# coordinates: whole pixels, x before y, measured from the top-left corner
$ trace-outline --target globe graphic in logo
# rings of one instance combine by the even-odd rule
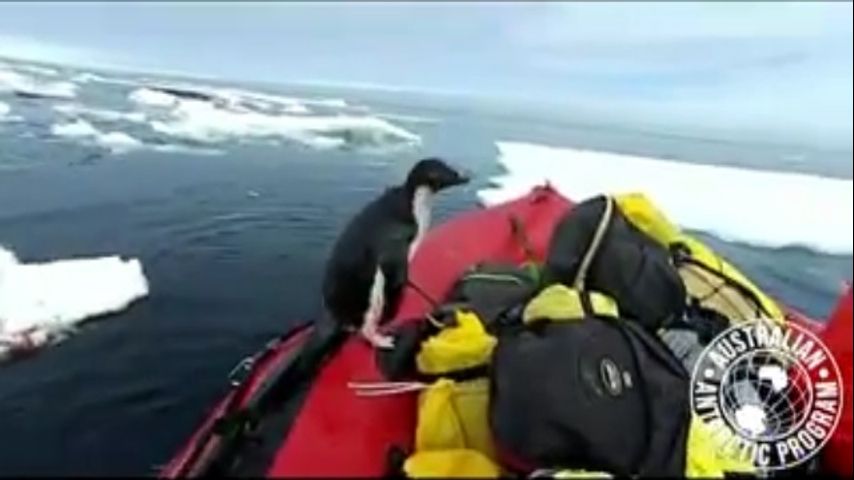
[[[719,394],[722,413],[726,421],[741,437],[757,441],[772,441],[789,436],[802,426],[810,412],[813,394],[812,387],[808,374],[798,362],[778,351],[759,350],[750,352],[735,360],[723,377]]]
[[[759,320],[732,325],[713,339],[694,362],[691,384],[691,404],[693,413],[712,434],[706,440],[720,456],[740,462],[749,462],[759,472],[787,469],[805,462],[816,456],[830,438],[840,419],[843,390],[839,369],[830,351],[811,331],[792,323]]]

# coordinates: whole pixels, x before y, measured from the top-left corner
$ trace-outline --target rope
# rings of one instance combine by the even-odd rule
[[[407,284],[429,304],[434,311],[439,308],[439,303],[429,295],[417,284],[410,278],[407,278]],[[437,319],[435,317],[429,310],[425,315],[426,319],[435,327],[441,330],[445,325]]]
[[[510,214],[509,219],[511,227],[511,232],[515,240],[518,242],[522,249],[526,262],[535,263],[535,254],[525,230],[522,222],[518,216],[514,214]]]
[[[420,382],[348,382],[347,387],[355,391],[357,396],[363,396],[367,397],[378,396],[382,396],[421,391],[430,385]]]

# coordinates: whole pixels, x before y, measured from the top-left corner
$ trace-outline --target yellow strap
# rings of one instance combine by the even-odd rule
[[[523,323],[529,323],[536,320],[546,319],[556,321],[570,321],[583,319],[586,315],[582,300],[582,295],[587,295],[594,314],[601,316],[612,317],[616,318],[620,315],[616,302],[606,295],[593,291],[583,293],[560,284],[554,284],[545,289],[527,304],[523,312]]]
[[[415,453],[406,460],[403,467],[404,472],[408,478],[499,478],[502,474],[497,465],[486,456],[472,449],[447,449],[445,450],[421,451]]]

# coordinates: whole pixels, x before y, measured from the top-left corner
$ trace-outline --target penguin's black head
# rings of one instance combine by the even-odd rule
[[[406,186],[411,190],[424,186],[428,187],[435,192],[454,186],[464,184],[468,182],[469,178],[463,175],[440,159],[436,158],[428,158],[418,161],[409,173],[406,182]]]

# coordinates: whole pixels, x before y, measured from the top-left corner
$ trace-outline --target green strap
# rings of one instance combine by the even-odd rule
[[[487,273],[471,273],[465,277],[465,281],[472,279],[500,281],[507,282],[511,282],[523,286],[526,284],[520,279],[511,275],[507,275]]]

